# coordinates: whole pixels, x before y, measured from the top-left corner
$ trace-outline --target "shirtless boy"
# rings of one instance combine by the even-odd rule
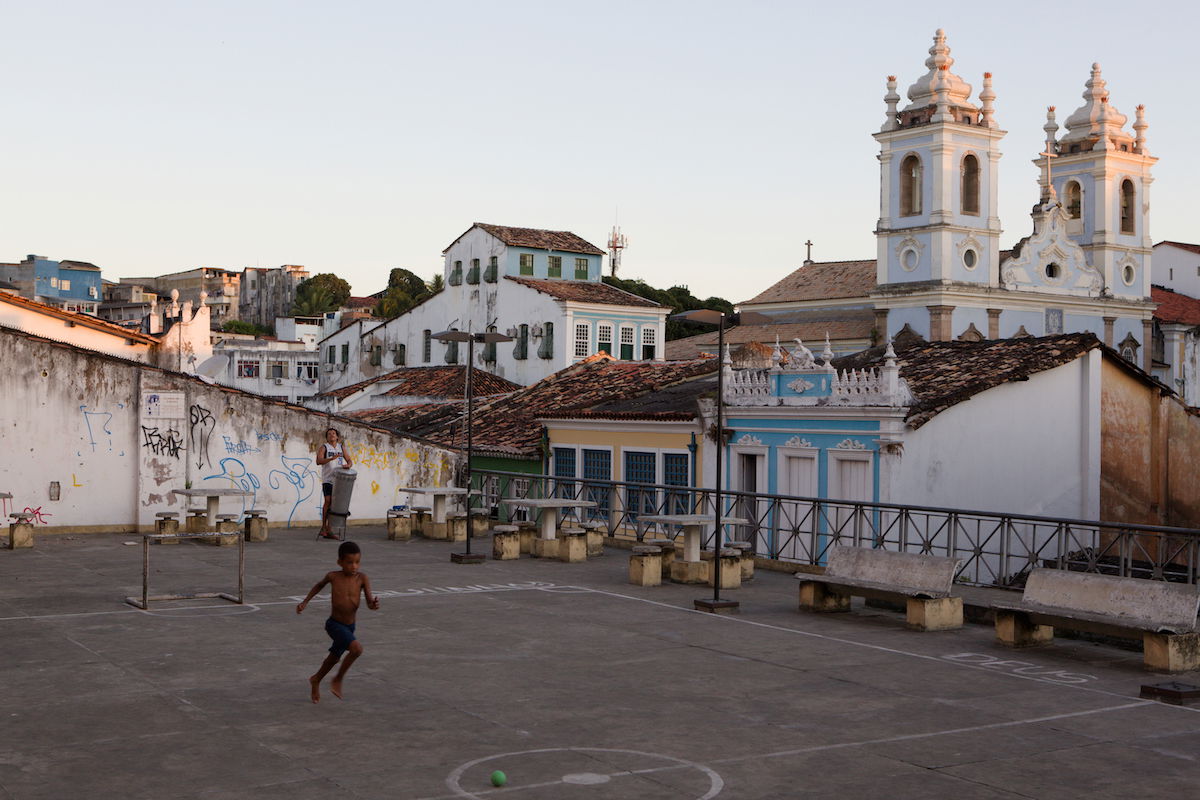
[[[320,702],[319,684],[345,654],[345,658],[331,684],[331,692],[341,700],[343,679],[350,667],[363,651],[363,646],[354,638],[355,622],[361,594],[365,594],[368,607],[373,610],[379,610],[379,600],[372,592],[369,579],[366,574],[359,571],[361,551],[358,545],[349,540],[339,546],[337,563],[341,569],[326,574],[310,591],[305,599],[297,605],[296,614],[302,613],[311,599],[326,585],[331,586],[331,615],[324,626],[333,643],[319,670],[310,677],[312,703]]]

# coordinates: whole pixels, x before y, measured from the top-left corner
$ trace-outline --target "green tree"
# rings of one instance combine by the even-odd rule
[[[264,336],[275,335],[273,330],[250,322],[239,320],[228,320],[222,325],[222,330],[226,332],[259,336]]]
[[[389,276],[388,287],[373,312],[376,317],[390,319],[399,316],[431,295],[429,288],[424,281],[410,271],[402,268],[393,268]]]
[[[347,281],[331,273],[321,273],[303,281],[298,285],[292,314],[303,315],[317,315],[340,308],[351,295],[351,287]]]
[[[719,297],[712,297],[702,300],[693,296],[686,287],[676,285],[664,290],[650,286],[641,280],[627,280],[605,275],[602,280],[610,285],[669,307],[672,314],[704,308],[731,313],[734,308],[730,302]],[[711,326],[668,319],[666,326],[666,337],[668,341],[712,331]]]
[[[433,277],[427,284],[430,294],[436,294],[440,292],[444,289],[444,278],[441,273],[437,273]]]

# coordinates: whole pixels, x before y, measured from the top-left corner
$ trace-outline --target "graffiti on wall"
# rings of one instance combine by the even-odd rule
[[[149,427],[142,425],[141,429],[143,434],[143,449],[148,449],[155,455],[168,455],[178,459],[183,445],[183,441],[180,433],[172,428],[161,430],[157,427]]]
[[[210,466],[212,465],[208,450],[210,436],[215,426],[215,421],[210,411],[198,404],[192,404],[189,412],[191,449],[196,456],[196,467],[203,467],[206,463]]]
[[[226,454],[232,454],[241,455],[262,452],[260,448],[253,445],[243,440],[234,440],[229,436],[222,435]]]
[[[320,483],[320,476],[313,467],[313,459],[309,457],[291,457],[280,454],[280,461],[283,469],[273,469],[268,474],[269,485],[273,489],[280,489],[285,482],[291,486],[295,494],[295,498],[288,516],[287,527],[291,527],[296,512],[304,501],[312,497]]]
[[[258,442],[261,443],[265,441],[281,441],[283,437],[279,434],[274,432],[262,432],[260,431],[256,433]]]
[[[114,415],[110,412],[95,410],[90,410],[87,405],[79,405],[86,428],[86,436],[79,437],[85,440],[93,453],[97,452],[98,447],[104,448],[104,451],[110,453],[114,451],[112,438],[113,433],[110,427]],[[117,403],[117,409],[123,409],[125,404]],[[120,450],[116,455],[124,456],[126,451]],[[82,451],[77,451],[77,456],[82,456]]]
[[[32,524],[48,525],[50,523],[45,519],[54,515],[44,512],[40,506],[36,508],[28,507],[23,508],[23,513],[28,513],[33,515]]]

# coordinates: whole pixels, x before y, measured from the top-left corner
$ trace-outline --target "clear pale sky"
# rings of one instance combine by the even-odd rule
[[[15,261],[29,253],[97,263],[108,280],[213,265],[230,269],[291,263],[344,276],[358,295],[382,289],[389,268],[403,266],[426,278],[441,270],[441,251],[474,221],[572,231],[603,248],[615,219],[631,241],[620,274],[662,287],[686,283],[696,295],[746,300],[801,264],[809,237],[817,260],[872,258],[878,206],[877,130],[884,120],[885,75],[897,74],[901,93],[920,75],[935,28],[945,27],[957,72],[979,93],[982,72],[993,71],[1002,146],[1000,197],[1004,247],[1028,233],[1046,105],[1057,105],[1060,123],[1078,106],[1092,61],[1100,61],[1115,106],[1132,121],[1137,103],[1147,104],[1148,150],[1159,159],[1151,194],[1151,237],[1200,242],[1195,189],[1199,185],[1195,3],[1020,2],[959,4],[724,2],[228,2],[4,2],[1,58],[4,104],[0,260]]]

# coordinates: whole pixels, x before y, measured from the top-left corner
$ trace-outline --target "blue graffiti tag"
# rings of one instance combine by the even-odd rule
[[[242,508],[239,514],[238,523],[244,519],[244,513],[247,508],[253,508],[261,484],[257,476],[246,468],[241,460],[234,458],[224,458],[219,461],[222,472],[205,477],[201,480],[228,480],[235,488],[253,493],[248,497],[242,497]]]
[[[87,430],[89,443],[93,452],[95,452],[97,443],[96,439],[97,429],[108,437],[107,442],[108,453],[112,451],[112,432],[108,426],[114,416],[111,412],[88,411],[86,405],[79,406],[83,415]],[[95,422],[96,428],[93,427],[93,417],[97,418]]]
[[[273,469],[268,474],[270,487],[274,489],[280,489],[284,480],[291,485],[296,494],[296,498],[288,518],[287,527],[291,527],[294,515],[302,503],[314,494],[320,481],[319,474],[312,468],[313,460],[309,457],[291,457],[280,454],[280,460],[284,469]]]

